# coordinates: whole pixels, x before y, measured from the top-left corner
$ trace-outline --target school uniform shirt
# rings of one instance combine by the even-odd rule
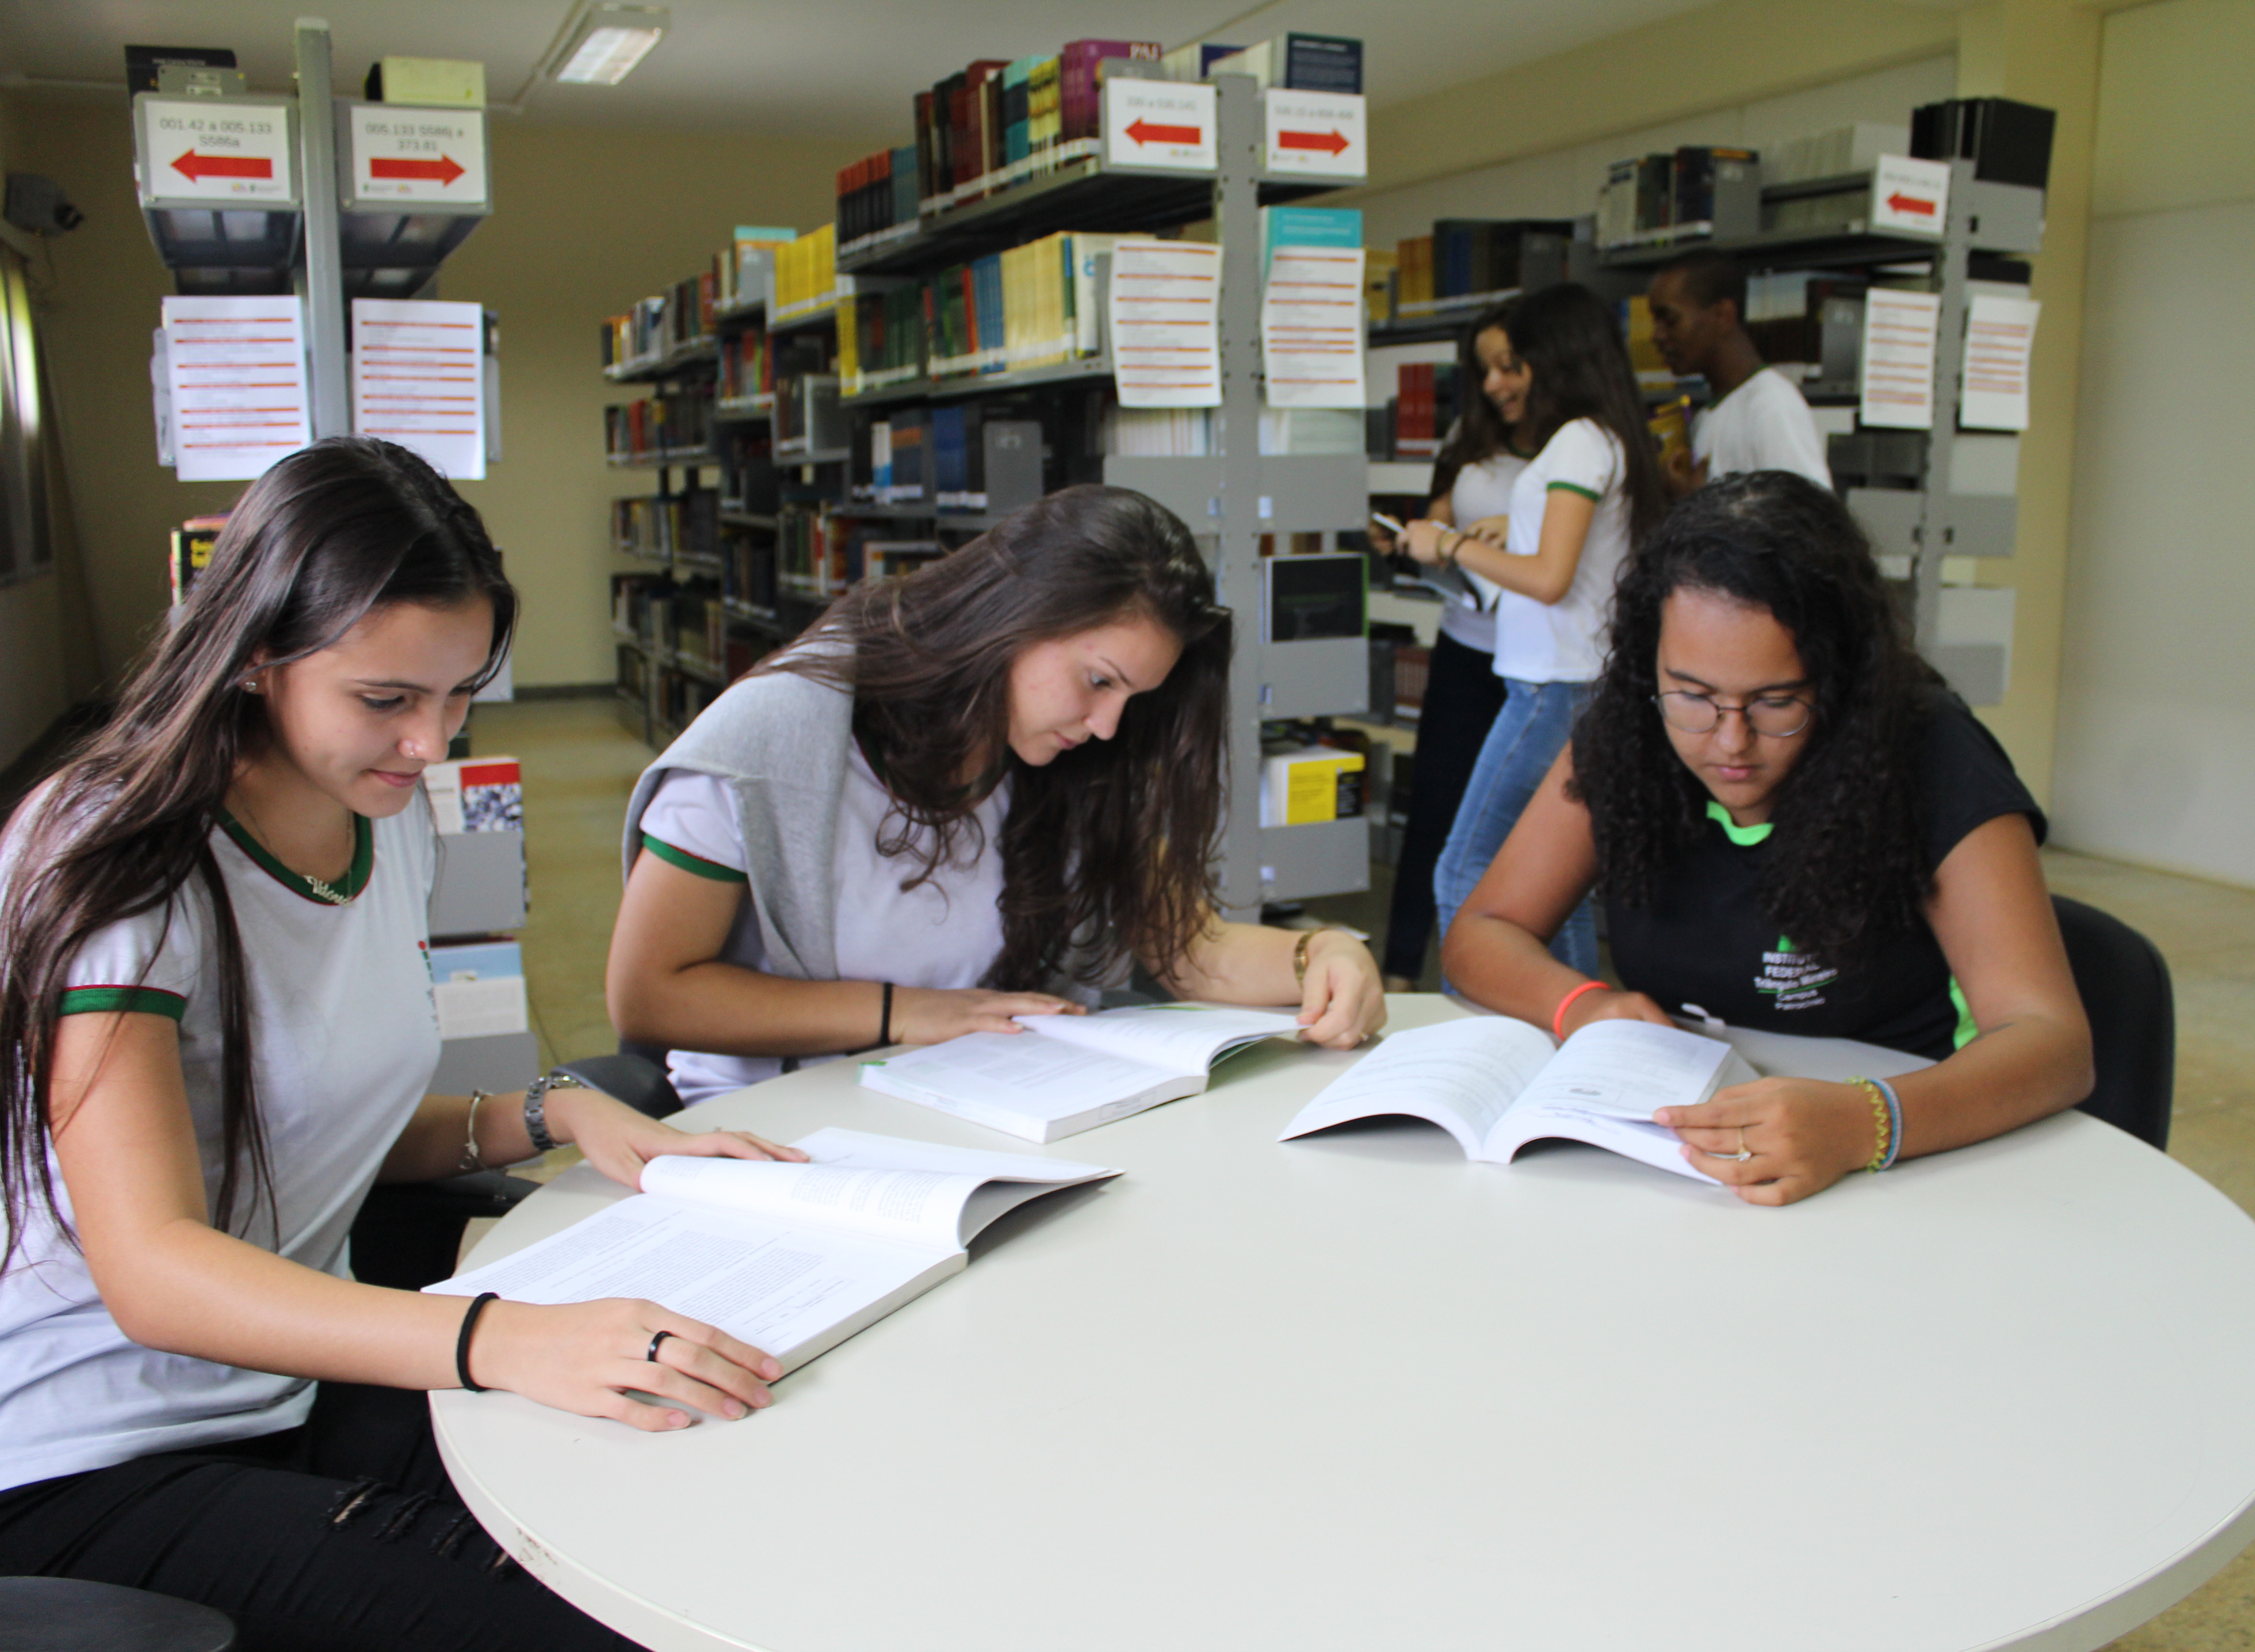
[[[1547,604],[1497,587],[1495,671],[1505,678],[1533,683],[1593,681],[1599,673],[1605,651],[1606,615],[1619,569],[1631,543],[1629,510],[1625,489],[1625,460],[1619,439],[1594,420],[1581,418],[1563,425],[1518,475],[1512,485],[1506,552],[1531,558],[1539,549],[1544,512],[1552,492],[1567,491],[1595,502],[1596,507],[1569,589],[1557,602]]]
[[[243,944],[254,1084],[273,1176],[270,1209],[244,1173],[232,1232],[287,1260],[348,1279],[348,1231],[383,1161],[425,1095],[440,1052],[428,952],[427,910],[439,847],[430,812],[421,804],[378,822],[355,817],[355,859],[340,883],[319,886],[288,870],[230,822],[209,839]],[[291,1429],[305,1421],[313,1383],[148,1348],[130,1340],[107,1311],[83,1258],[41,1209],[26,1220],[21,1248],[0,1283],[0,1489],[164,1452],[206,1447]],[[97,931],[69,967],[62,1013],[142,1011],[176,1021],[186,1097],[210,1197],[220,1185],[221,1034],[212,911],[201,880],[193,877],[166,906]],[[52,1151],[48,1163],[66,1221],[71,1206]]]
[[[888,858],[878,844],[903,829],[889,797],[857,745],[848,764],[833,852],[838,978],[893,982],[897,987],[956,989],[977,986],[1002,948],[1001,833],[1008,812],[1008,780],[978,806],[974,831],[959,832],[955,857],[913,889],[900,887],[921,864],[914,847],[926,839],[918,832],[907,853]],[[680,868],[723,882],[748,885],[746,855],[726,782],[696,771],[677,769],[667,773],[642,817],[643,847]],[[782,1058],[677,1051],[669,1058],[670,1076],[686,1105],[776,1076],[783,1070]],[[741,904],[720,955],[720,960],[757,970],[764,953],[756,917],[748,899]],[[799,1058],[802,1066],[836,1057]]]
[[[1691,435],[1693,460],[1705,461],[1709,481],[1728,475],[1772,469],[1795,472],[1829,490],[1833,487],[1825,445],[1800,390],[1774,368],[1764,367],[1694,420]]]
[[[1731,1024],[1809,1036],[1853,1038],[1940,1060],[1971,1039],[1977,1029],[1937,939],[1923,920],[1846,970],[1804,951],[1762,915],[1760,895],[1762,874],[1774,851],[1772,826],[1735,826],[1721,805],[1711,800],[1697,842],[1656,888],[1648,908],[1607,900],[1608,925],[1614,965],[1625,988],[1647,994],[1672,1015],[1691,1005]],[[1923,731],[1915,808],[1929,873],[1975,828],[2003,814],[2026,814],[2041,842],[2045,819],[1995,738],[1954,695],[1941,699]]]
[[[1456,525],[1465,530],[1485,518],[1509,515],[1514,484],[1530,461],[1527,456],[1506,451],[1463,467],[1453,483],[1450,496],[1451,516]],[[1484,581],[1472,581],[1476,592],[1486,587],[1481,607],[1457,600],[1444,603],[1439,630],[1465,646],[1492,656],[1495,649],[1495,620],[1492,604],[1494,587]]]

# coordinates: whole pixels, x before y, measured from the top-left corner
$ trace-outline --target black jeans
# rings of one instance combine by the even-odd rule
[[[453,1491],[438,1455],[423,1393],[323,1383],[307,1424],[293,1431],[198,1452],[160,1454],[0,1492],[0,1575],[63,1577],[128,1585],[211,1606],[236,1620],[242,1652],[619,1652],[636,1645],[587,1617],[517,1567],[481,1529]]]
[[[1416,980],[1420,975],[1436,916],[1434,874],[1486,738],[1506,699],[1505,684],[1493,670],[1493,656],[1441,635],[1437,640],[1419,718],[1408,813],[1395,874],[1384,949],[1383,974]]]

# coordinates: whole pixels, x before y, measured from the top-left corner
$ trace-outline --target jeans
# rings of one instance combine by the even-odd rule
[[[1590,697],[1591,685],[1569,682],[1534,683],[1506,678],[1507,699],[1484,744],[1435,875],[1436,901],[1444,933],[1492,862],[1569,738],[1574,719]],[[1599,963],[1592,903],[1585,897],[1549,943],[1553,957],[1588,976],[1597,977]]]
[[[1395,870],[1382,966],[1385,974],[1415,980],[1423,970],[1426,945],[1433,931],[1435,870],[1487,734],[1505,702],[1505,684],[1493,671],[1493,655],[1458,642],[1444,632],[1437,640],[1418,725],[1406,826]]]

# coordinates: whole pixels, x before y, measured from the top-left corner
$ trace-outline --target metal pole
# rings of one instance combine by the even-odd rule
[[[295,25],[300,181],[304,201],[305,291],[313,435],[317,439],[350,433],[350,407],[347,376],[331,38],[326,19],[299,17]]]
[[[1249,75],[1218,75],[1216,232],[1223,253],[1219,335],[1222,392],[1219,426],[1222,510],[1216,571],[1220,599],[1235,615],[1235,650],[1230,678],[1230,771],[1221,896],[1226,917],[1258,922],[1262,900],[1261,841],[1259,812],[1261,761],[1260,737],[1263,714],[1261,569],[1259,550],[1263,482],[1259,445],[1261,395],[1259,327],[1262,274],[1258,209],[1262,130],[1257,88]]]
[[[1962,390],[1972,229],[1975,163],[1962,158],[1952,161],[1948,218],[1936,268],[1941,304],[1938,313],[1932,425],[1928,444],[1921,528],[1914,574],[1915,640],[1930,658],[1939,636],[1942,561],[1950,550],[1949,497]]]

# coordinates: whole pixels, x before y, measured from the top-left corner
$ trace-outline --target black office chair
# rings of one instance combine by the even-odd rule
[[[2173,1106],[2175,1043],[2173,989],[2167,966],[2159,950],[2144,936],[2113,916],[2069,897],[2054,895],[2053,902],[2073,975],[2091,1027],[2097,1084],[2080,1107],[2162,1150],[2167,1149]]]
[[[113,1584],[44,1577],[0,1578],[0,1647],[10,1652],[228,1652],[237,1644],[233,1620],[213,1607]]]
[[[558,1068],[652,1118],[664,1118],[682,1110],[684,1106],[669,1077],[665,1048],[622,1040],[616,1054],[587,1057],[559,1064]]]
[[[502,1216],[539,1187],[537,1182],[495,1170],[467,1174],[434,1182],[386,1184],[372,1188],[351,1228],[350,1254],[355,1279],[363,1283],[413,1290],[453,1276],[467,1223],[473,1219]]]

